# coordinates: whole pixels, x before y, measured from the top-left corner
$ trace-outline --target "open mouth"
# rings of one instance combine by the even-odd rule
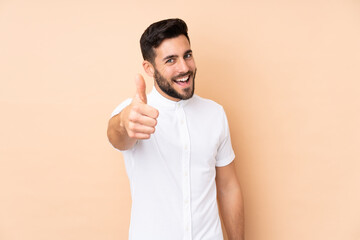
[[[190,73],[189,75],[176,79],[173,80],[174,82],[182,86],[185,85],[187,85],[189,83],[190,77]]]

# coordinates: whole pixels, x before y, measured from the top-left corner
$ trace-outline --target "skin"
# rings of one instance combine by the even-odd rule
[[[180,96],[178,97],[171,96],[165,92],[163,90],[159,85],[158,81],[154,81],[154,84],[159,93],[165,97],[173,101],[178,101],[181,99],[187,99],[191,97],[194,89],[194,80],[196,69],[196,65],[192,53],[189,42],[184,35],[177,36],[179,37],[164,40],[159,47],[155,49],[156,56],[153,64],[146,60],[143,62],[143,66],[147,74],[151,77],[156,77],[156,75],[160,75],[168,86]],[[187,84],[180,84],[176,83],[176,80],[185,77],[189,76],[190,78]]]
[[[153,63],[145,60],[143,63],[144,70],[149,76],[154,78],[154,85],[158,92],[164,97],[173,101],[177,101],[190,98],[194,90],[194,82],[196,70],[196,65],[192,53],[189,42],[183,34],[174,38],[166,39],[154,50],[156,55]],[[158,110],[147,104],[145,81],[139,73],[135,78],[136,92],[130,105],[124,108],[122,112],[110,119],[107,132],[109,140],[114,147],[120,150],[127,150],[133,147],[137,140],[148,139],[154,133],[157,122],[157,118],[159,114]],[[219,205],[229,240],[244,240],[243,214],[243,204],[240,186],[236,176],[234,164],[232,163],[226,166],[216,168],[216,181]],[[181,79],[189,77],[188,83],[180,83],[176,81]],[[171,89],[174,94],[164,91],[165,88]]]
[[[226,231],[229,240],[244,240],[244,219],[243,200],[240,185],[237,178],[236,174],[234,161],[227,166],[221,167],[216,167],[216,176],[217,194],[220,212],[221,212],[222,218]]]

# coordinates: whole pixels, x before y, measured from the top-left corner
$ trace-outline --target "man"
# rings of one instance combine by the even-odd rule
[[[132,205],[129,239],[136,240],[206,240],[218,240],[223,238],[218,210],[217,197],[229,240],[243,240],[243,212],[241,191],[235,172],[233,160],[235,156],[232,148],[227,120],[223,108],[215,102],[201,98],[194,94],[194,86],[196,67],[185,22],[179,19],[168,19],[151,24],[143,34],[140,40],[144,71],[154,79],[154,87],[151,93],[146,97],[144,78],[140,75],[135,77],[136,93],[133,99],[126,100],[115,109],[108,125],[108,138],[112,145],[123,152],[126,169],[130,182]]]

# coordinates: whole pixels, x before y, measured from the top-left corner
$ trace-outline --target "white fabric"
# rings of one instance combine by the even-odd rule
[[[219,240],[223,239],[217,204],[215,179],[216,171],[215,167],[225,166],[232,162],[235,156],[232,148],[226,115],[222,107],[213,101],[204,99],[195,94],[191,99],[175,102],[167,99],[158,93],[154,87],[152,91],[148,96],[148,104],[159,110],[158,122],[155,133],[147,140],[138,141],[132,149],[123,152],[127,174],[129,178],[132,198],[131,222],[129,233],[129,240]],[[132,99],[127,99],[114,110],[112,116],[117,114],[130,103]]]

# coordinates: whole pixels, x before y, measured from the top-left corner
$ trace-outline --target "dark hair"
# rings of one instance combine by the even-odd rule
[[[140,39],[140,44],[141,50],[143,57],[143,59],[148,61],[154,64],[155,54],[154,48],[157,48],[165,39],[174,38],[183,35],[187,38],[190,43],[190,40],[187,33],[188,29],[186,23],[180,19],[177,18],[173,19],[168,19],[153,23],[145,30]]]

